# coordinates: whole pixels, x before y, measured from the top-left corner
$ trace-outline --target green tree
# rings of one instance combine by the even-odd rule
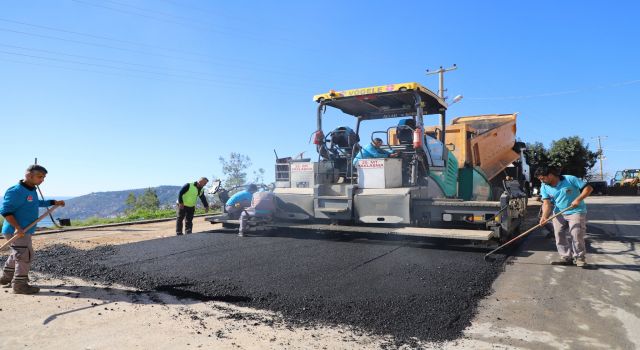
[[[263,168],[259,168],[258,170],[253,172],[253,177],[254,175],[253,182],[253,183],[258,184],[263,184],[264,182],[264,177],[265,171]]]
[[[151,188],[149,188],[138,198],[137,202],[136,209],[140,209],[155,210],[159,209],[160,203],[159,199],[155,190]]]
[[[549,161],[548,151],[545,149],[544,145],[540,142],[536,142],[534,143],[527,143],[526,146],[527,148],[525,152],[525,157],[533,172],[535,168],[548,165]]]
[[[125,212],[131,212],[135,210],[137,205],[137,200],[135,195],[133,194],[135,193],[130,192],[125,202],[126,207]]]
[[[544,146],[541,142],[536,142],[534,143],[527,143],[526,146],[525,157],[530,167],[531,181],[532,186],[538,188],[541,186],[540,181],[534,176],[536,169],[542,166],[549,166],[549,157],[548,152]]]
[[[224,187],[228,189],[245,184],[247,180],[247,175],[246,170],[253,164],[248,156],[239,153],[231,152],[228,161],[222,156],[218,158],[222,165],[222,171],[225,177],[224,183]]]
[[[598,156],[597,152],[590,151],[584,143],[583,139],[577,136],[573,136],[560,139],[552,142],[551,147],[548,153],[549,159],[549,165],[561,168],[563,173],[573,175],[580,178],[585,178],[591,168],[595,165]]]

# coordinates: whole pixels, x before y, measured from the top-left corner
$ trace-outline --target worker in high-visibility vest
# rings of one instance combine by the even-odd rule
[[[207,213],[209,209],[209,206],[206,198],[204,194],[204,186],[208,183],[208,179],[205,177],[201,177],[198,181],[185,184],[181,189],[178,195],[178,209],[176,225],[176,235],[183,235],[183,221],[185,221],[184,225],[185,233],[190,234],[192,233],[193,219],[198,198],[199,197]]]

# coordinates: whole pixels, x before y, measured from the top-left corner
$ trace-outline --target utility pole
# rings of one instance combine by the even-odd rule
[[[443,68],[441,65],[438,70],[432,71],[431,72],[428,68],[425,73],[428,75],[438,74],[439,76],[439,89],[438,94],[440,98],[445,99],[444,92],[445,94],[444,81],[444,73],[457,69],[457,65],[453,63],[452,67],[447,68]]]
[[[601,139],[605,139],[608,137],[606,136],[595,136],[597,137],[592,137],[592,139],[597,139],[598,141],[598,156],[600,164],[600,176],[601,176],[600,180],[604,182],[603,167],[603,159],[605,159],[602,148],[601,143]]]
[[[428,75],[438,74],[439,78],[439,88],[438,95],[443,101],[446,100],[445,94],[444,81],[444,73],[457,69],[457,65],[453,63],[453,66],[448,68],[443,68],[441,65],[438,70],[430,72],[427,68],[426,73]],[[445,137],[446,133],[445,116],[445,109],[440,110],[440,126],[441,124],[440,140],[443,144],[442,159],[445,160],[447,159],[447,150]]]

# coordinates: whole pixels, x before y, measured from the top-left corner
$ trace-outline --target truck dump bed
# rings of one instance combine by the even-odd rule
[[[451,125],[446,126],[446,143],[454,145],[453,152],[458,160],[458,165],[460,169],[466,165],[479,167],[490,180],[519,158],[519,154],[514,151],[516,128],[516,113],[512,114],[497,114],[459,117],[454,119]],[[427,133],[433,136],[441,130],[434,127],[424,129]]]

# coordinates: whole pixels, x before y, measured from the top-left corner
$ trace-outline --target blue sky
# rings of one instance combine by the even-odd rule
[[[619,168],[640,168],[637,101],[640,97],[639,3],[634,1],[546,1],[524,2],[362,1],[280,2],[168,0],[28,0],[0,2],[0,116],[4,150],[0,186],[6,188],[16,182],[35,157],[51,172],[42,188],[45,194],[71,196],[93,192],[163,185],[180,185],[201,176],[222,175],[219,157],[235,151],[250,156],[254,169],[265,168],[267,181],[273,179],[274,148],[283,157],[306,151],[305,156],[317,157],[308,139],[315,128],[316,106],[311,96],[325,91],[416,81],[436,91],[437,77],[424,75],[426,69],[457,64],[459,69],[446,75],[445,81],[449,96],[463,94],[466,98],[449,109],[448,116],[519,112],[518,135],[523,141],[549,143],[563,137],[579,135],[595,150],[597,142],[593,137],[604,136],[605,172],[612,174]],[[326,128],[352,122],[338,117],[325,123]]]

